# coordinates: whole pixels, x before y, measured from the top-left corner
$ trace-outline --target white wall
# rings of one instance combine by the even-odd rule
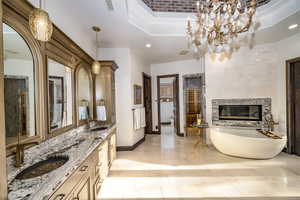
[[[130,50],[126,48],[107,48],[103,49],[100,49],[99,59],[104,60],[114,60],[119,67],[115,74],[116,99],[116,112],[117,134],[117,146],[130,146],[132,142],[132,127],[133,123],[131,115],[132,115],[131,106],[131,92],[130,88],[131,82],[131,75],[130,77],[131,71]]]
[[[131,76],[132,74],[131,83],[131,103],[133,106],[134,107],[139,107],[144,105],[134,105],[134,88],[133,86],[134,84],[139,85],[143,87],[143,72],[149,75],[150,75],[151,71],[150,68],[150,64],[149,64],[139,55],[135,52],[131,52],[131,59],[132,65]],[[133,130],[133,144],[137,143],[140,140],[144,137],[145,131],[143,127],[142,129],[138,130],[137,131]],[[143,101],[143,97],[142,95],[142,99]]]
[[[234,53],[231,59],[222,62],[214,61],[207,55],[205,64],[206,72],[206,84],[207,118],[210,125],[211,123],[212,112],[211,103],[212,99],[225,98],[264,98],[268,97],[272,98],[272,111],[275,121],[279,121],[280,124],[277,130],[283,133],[286,133],[286,91],[285,64],[286,60],[300,56],[300,34],[292,37],[272,44],[267,44],[255,46],[252,50],[247,47],[241,48],[238,52]]]
[[[117,146],[131,146],[138,142],[142,138],[144,137],[144,128],[134,132],[133,125],[133,117],[132,108],[137,107],[133,105],[134,100],[133,91],[133,84],[143,85],[142,73],[144,72],[150,74],[150,67],[142,58],[142,57],[127,48],[101,48],[100,51],[99,58],[102,60],[114,60],[120,68],[116,72],[115,76],[116,86],[116,110],[117,132]]]
[[[87,53],[91,56],[95,58],[95,38],[89,35],[92,31],[90,26],[86,24],[79,23],[79,21],[73,16],[77,16],[78,12],[74,8],[65,10],[70,7],[70,1],[52,0],[48,1],[43,1],[43,7],[49,14],[50,18],[55,25],[59,28],[69,37],[74,41]],[[39,0],[29,0],[29,2],[35,6],[35,7],[39,7]]]
[[[179,103],[180,109],[180,132],[183,133],[185,132],[184,127],[184,119],[183,94],[183,80],[182,76],[185,75],[190,74],[203,73],[204,71],[203,61],[201,60],[183,60],[185,61],[180,61],[167,63],[157,64],[153,64],[151,65],[152,87],[152,99],[153,105],[152,103],[153,115],[153,130],[155,130],[155,126],[159,125],[158,124],[158,117],[157,96],[157,76],[162,75],[175,74],[179,74],[179,97],[180,105]]]
[[[278,92],[278,100],[280,107],[277,108],[279,114],[278,119],[280,123],[280,129],[286,132],[286,119],[287,115],[286,108],[286,61],[295,58],[300,57],[300,33],[289,38],[283,40],[276,43],[277,49],[276,47],[278,58],[278,74],[279,78],[277,82]]]

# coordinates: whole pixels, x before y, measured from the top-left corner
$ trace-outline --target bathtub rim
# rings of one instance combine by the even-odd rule
[[[276,141],[280,141],[284,140],[287,141],[287,135],[281,134],[279,133],[275,134],[283,138],[280,139],[275,139],[267,137],[268,136],[262,137],[253,137],[245,135],[239,135],[232,133],[218,131],[221,129],[230,130],[237,130],[256,131],[256,129],[250,128],[252,129],[248,129],[239,127],[233,127],[235,128],[229,127],[211,127],[210,130],[211,128],[210,132],[212,132],[222,134],[230,135],[231,137],[246,138],[248,139],[246,140],[263,140],[267,141],[268,140]],[[263,136],[265,135],[260,134]]]

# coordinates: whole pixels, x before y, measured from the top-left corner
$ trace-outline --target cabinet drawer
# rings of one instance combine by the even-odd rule
[[[71,193],[74,188],[78,185],[79,181],[80,181],[85,177],[89,175],[89,170],[90,166],[89,165],[90,159],[88,159],[71,175],[57,191],[51,196],[49,200],[67,200],[72,199],[71,197]]]

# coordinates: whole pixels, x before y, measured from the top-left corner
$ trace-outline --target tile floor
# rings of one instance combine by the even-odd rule
[[[218,152],[213,146],[201,145],[194,147],[195,142],[195,138],[181,138],[174,135],[170,129],[166,129],[164,134],[160,136],[151,135],[146,137],[146,141],[133,152],[118,152],[118,158],[114,162],[109,176],[104,182],[99,195],[101,199],[115,200],[118,199],[164,199],[168,200],[183,199],[226,199],[238,200],[259,199],[263,200],[267,199],[278,200],[291,199],[300,200],[300,157],[293,156],[283,153],[271,160],[250,160],[226,156]]]

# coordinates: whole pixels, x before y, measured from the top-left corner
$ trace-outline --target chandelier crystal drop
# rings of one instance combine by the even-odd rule
[[[201,0],[197,2],[196,26],[194,30],[190,19],[188,19],[187,25],[188,45],[190,49],[192,49],[197,57],[202,57],[207,51],[211,54],[219,54],[223,57],[230,57],[233,52],[239,49],[239,45],[242,39],[244,39],[253,34],[255,30],[255,26],[253,22],[253,17],[256,11],[257,5],[257,0],[252,0],[248,6],[246,0]],[[241,34],[245,36],[245,38],[241,38]],[[247,33],[249,34],[242,34]]]
[[[42,4],[41,0],[40,0],[39,4],[40,8],[36,8],[30,13],[29,18],[29,24],[30,30],[35,39],[45,42],[49,41],[52,35],[53,31],[53,25],[47,12],[41,8]]]
[[[98,33],[102,30],[98,27],[94,26],[93,28],[92,26],[93,31],[95,31],[96,35],[96,60],[93,62],[92,67],[92,72],[97,75],[100,74],[101,69],[101,65],[99,61],[97,60],[98,56]]]

